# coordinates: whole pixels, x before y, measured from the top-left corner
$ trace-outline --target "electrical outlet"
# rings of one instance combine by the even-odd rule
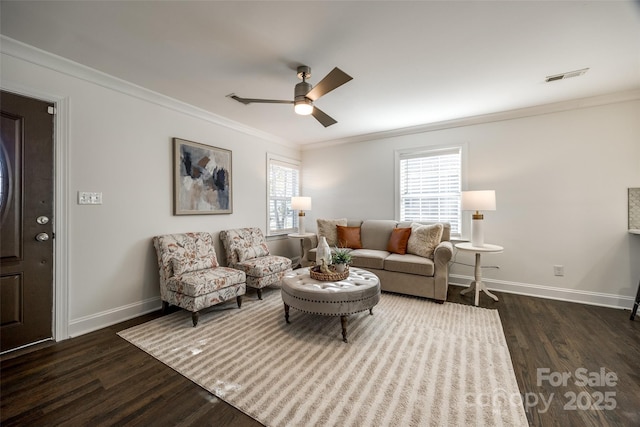
[[[564,266],[562,265],[555,265],[553,266],[554,270],[554,275],[557,276],[564,276]]]
[[[79,191],[78,194],[78,205],[98,204],[102,204],[102,192],[83,192]]]

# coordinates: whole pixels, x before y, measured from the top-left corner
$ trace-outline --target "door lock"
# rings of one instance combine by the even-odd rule
[[[41,225],[47,224],[49,222],[49,218],[46,216],[39,216],[38,218],[37,216],[36,222]]]
[[[36,240],[42,242],[49,240],[49,236],[47,233],[43,232],[39,233],[35,236],[35,238]]]

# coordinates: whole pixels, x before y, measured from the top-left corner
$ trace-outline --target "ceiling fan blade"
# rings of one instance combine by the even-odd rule
[[[337,121],[322,111],[318,108],[314,106],[312,113],[311,113],[315,119],[319,121],[324,127],[328,127],[338,122]]]
[[[305,96],[313,101],[314,101],[329,92],[353,79],[348,75],[338,68],[336,67],[328,74],[316,85]]]
[[[226,96],[246,105],[250,104],[251,103],[272,103],[289,104],[293,104],[294,102],[295,101],[283,100],[260,99],[249,98],[245,98],[239,97],[234,94],[231,94]]]

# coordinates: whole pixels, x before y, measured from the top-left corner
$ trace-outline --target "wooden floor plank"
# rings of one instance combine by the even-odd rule
[[[87,425],[222,426],[253,427],[262,425],[219,399],[116,335],[119,331],[161,316],[156,312],[58,343],[44,344],[30,351],[4,355],[0,360],[0,423],[4,426],[47,425]],[[640,321],[630,321],[628,311],[501,293],[496,293],[500,300],[496,302],[482,295],[480,306],[499,310],[520,391],[525,399],[528,420],[532,426],[640,426]],[[618,378],[614,386],[576,384],[575,371],[582,368],[591,376],[604,369],[605,374],[615,374]],[[538,369],[546,369],[551,373],[569,372],[572,376],[566,384],[556,385],[539,378]],[[593,407],[604,392],[613,398],[616,408],[611,410],[584,409]],[[448,301],[472,305],[472,296],[460,296],[460,287],[450,286]]]

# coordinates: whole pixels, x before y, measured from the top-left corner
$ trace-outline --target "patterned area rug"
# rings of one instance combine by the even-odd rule
[[[291,309],[290,324],[285,323],[280,290],[267,291],[263,300],[246,298],[241,310],[232,303],[214,307],[201,315],[199,325],[193,329],[189,312],[180,311],[123,331],[119,335],[215,395],[267,426],[439,426],[485,425],[528,426],[499,316],[497,311],[450,303],[441,305],[426,300],[383,293],[380,303],[373,309],[373,315],[365,312],[349,316],[349,343],[342,343],[340,318],[310,315]]]

